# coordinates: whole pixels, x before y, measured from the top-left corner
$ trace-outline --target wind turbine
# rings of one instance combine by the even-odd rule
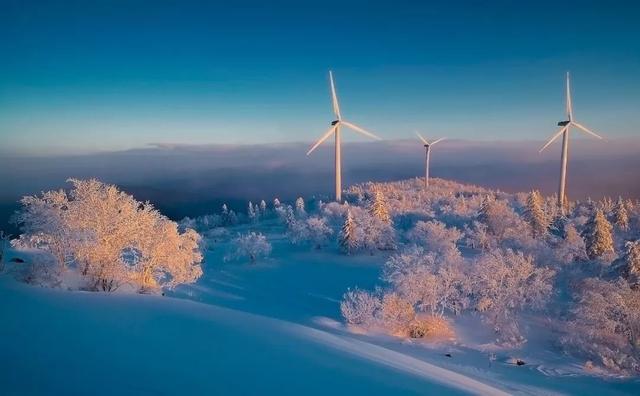
[[[561,135],[563,136],[559,189],[558,194],[558,205],[563,216],[565,213],[565,204],[566,182],[568,155],[569,133],[571,125],[577,128],[582,132],[593,136],[599,139],[603,138],[574,120],[572,107],[572,103],[570,87],[570,76],[568,71],[566,77],[566,102],[567,120],[561,121],[556,124],[562,128],[555,134],[549,140],[539,151],[540,153],[545,149]]]
[[[341,202],[341,191],[342,193],[341,181],[341,127],[344,126],[349,128],[363,135],[378,140],[382,139],[360,127],[342,119],[341,115],[334,82],[332,72],[329,71],[330,84],[333,109],[336,119],[331,122],[331,126],[323,136],[311,147],[307,153],[307,155],[311,154],[315,149],[333,134],[335,137],[335,198],[337,202]]]
[[[417,137],[423,142],[426,151],[425,152],[426,156],[425,157],[425,187],[426,189],[429,185],[429,174],[430,154],[431,146],[432,146],[445,139],[444,137],[441,138],[434,141],[430,143],[422,136],[421,137],[420,133],[416,132]]]

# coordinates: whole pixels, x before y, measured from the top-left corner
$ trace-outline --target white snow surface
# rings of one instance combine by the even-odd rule
[[[544,324],[530,323],[535,335],[523,349],[510,351],[492,349],[490,334],[476,317],[462,317],[456,324],[460,330],[457,342],[434,344],[405,340],[384,335],[368,335],[351,332],[341,324],[339,301],[348,287],[372,288],[377,282],[384,254],[343,257],[333,248],[314,250],[304,246],[291,246],[274,223],[267,222],[259,227],[273,243],[272,258],[254,265],[239,262],[225,263],[222,258],[226,252],[223,242],[206,254],[203,277],[194,285],[183,286],[165,296],[93,293],[36,287],[17,282],[5,271],[0,277],[0,394],[7,395],[113,395],[301,395],[348,394],[355,395],[472,394],[491,395],[514,394],[639,394],[639,381],[596,377],[582,372],[580,363],[559,355]],[[518,367],[510,362],[515,357],[524,359],[528,364]],[[20,252],[9,251],[6,256],[7,261]],[[497,355],[495,362],[488,359],[490,351]],[[232,231],[245,231],[245,225]]]

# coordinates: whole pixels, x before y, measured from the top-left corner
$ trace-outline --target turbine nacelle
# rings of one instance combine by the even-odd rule
[[[556,124],[559,126],[564,126],[568,125],[571,121],[567,120],[565,121],[561,121]]]
[[[331,122],[330,125],[334,126],[340,122],[340,120],[335,120]]]

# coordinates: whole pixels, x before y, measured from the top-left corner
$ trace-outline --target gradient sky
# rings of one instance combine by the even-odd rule
[[[326,71],[333,68],[344,117],[390,139],[410,137],[416,127],[431,135],[468,139],[542,139],[552,134],[564,110],[564,71],[572,71],[575,115],[580,122],[611,138],[637,135],[640,129],[640,7],[637,2],[519,2],[515,1],[467,2],[357,2],[253,2],[177,1],[51,1],[0,0],[0,152],[46,154],[126,149],[156,143],[271,143],[315,140],[327,127],[331,117]]]

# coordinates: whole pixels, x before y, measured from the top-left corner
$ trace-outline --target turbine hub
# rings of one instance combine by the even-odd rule
[[[339,120],[335,120],[331,122],[331,125],[334,126],[338,123],[339,123]]]
[[[565,126],[569,124],[571,122],[568,120],[566,121],[561,121],[556,124],[559,126]]]

